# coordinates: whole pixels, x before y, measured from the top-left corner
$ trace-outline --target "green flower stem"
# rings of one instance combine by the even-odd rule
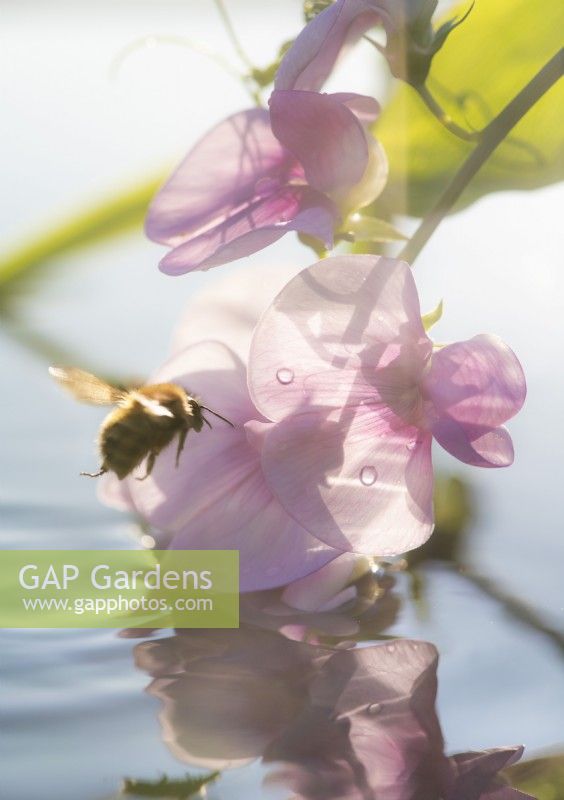
[[[248,71],[246,75],[242,76],[243,82],[253,101],[258,108],[263,106],[261,90],[254,77],[257,73],[257,69],[247,54],[240,41],[223,0],[215,0],[216,7],[224,25],[227,34],[237,55]]]
[[[413,236],[400,254],[400,258],[412,264],[441,222],[457,201],[468,184],[508,134],[536,103],[564,74],[564,49],[560,49],[535,76],[483,130],[478,144],[456,174],[432,211],[426,216]]]
[[[44,333],[33,330],[26,321],[15,314],[7,307],[0,307],[0,325],[3,332],[38,359],[46,364],[55,365],[77,365],[101,377],[114,385],[127,385],[128,381],[124,379],[124,375],[109,374],[104,366],[94,363],[86,356],[48,336]]]
[[[539,614],[526,603],[502,590],[494,580],[479,573],[470,567],[459,563],[454,563],[458,573],[466,580],[475,586],[483,593],[501,605],[506,612],[523,624],[546,637],[559,649],[560,653],[564,655],[564,633],[555,629],[545,622]]]
[[[422,100],[428,109],[443,126],[451,133],[464,141],[473,142],[481,141],[482,135],[482,131],[469,131],[457,124],[443,109],[429,90],[426,85],[422,84],[414,87]]]
[[[235,51],[245,66],[252,71],[254,66],[243,47],[237,35],[223,0],[215,0],[216,7],[224,25],[226,31]]]

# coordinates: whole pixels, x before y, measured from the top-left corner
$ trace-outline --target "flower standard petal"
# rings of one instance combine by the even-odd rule
[[[293,279],[278,296],[257,327],[251,348],[250,385],[255,403],[265,416],[279,423],[265,434],[262,462],[267,481],[286,511],[317,537],[335,548],[382,555],[402,553],[423,543],[432,531],[430,434],[421,434],[413,419],[413,391],[429,357],[431,345],[423,330],[416,288],[409,267],[400,261],[370,256],[351,256],[320,261]]]
[[[276,422],[303,405],[305,398],[311,406],[339,407],[347,403],[354,404],[379,400],[386,386],[377,386],[377,372],[400,360],[402,354],[411,354],[411,364],[403,380],[396,374],[395,382],[399,391],[412,383],[411,369],[416,376],[422,370],[431,351],[431,344],[423,329],[417,292],[410,268],[404,262],[377,256],[359,255],[325,259],[304,270],[285,286],[259,321],[252,340],[249,367],[249,384],[254,404],[268,418]]]
[[[507,466],[514,460],[510,434],[496,422],[510,417],[521,407],[526,390],[522,370],[514,354],[495,337],[479,336],[469,342],[445,347],[432,356],[432,344],[424,332],[415,284],[407,263],[371,256],[347,256],[321,261],[296,276],[275,299],[258,324],[251,346],[249,384],[256,407],[276,425],[265,433],[262,461],[268,484],[290,515],[318,538],[337,549],[378,555],[402,553],[423,543],[433,530],[431,444],[432,434],[446,450],[468,464],[489,467]]]

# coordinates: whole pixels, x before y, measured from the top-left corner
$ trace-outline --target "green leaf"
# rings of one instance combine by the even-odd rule
[[[122,794],[153,798],[172,798],[176,800],[186,800],[199,792],[206,785],[216,780],[219,776],[220,772],[214,772],[207,775],[195,776],[186,775],[185,779],[175,780],[164,776],[160,779],[155,781],[149,781],[125,778],[122,787]]]
[[[521,762],[507,769],[505,775],[512,786],[535,797],[539,800],[564,800],[564,753],[558,753],[554,755]]]
[[[469,131],[482,130],[560,48],[564,19],[562,0],[544,0],[540,3],[523,0],[476,0],[473,11],[461,26],[454,31],[434,58],[427,87],[454,122]],[[400,83],[376,126],[376,133],[386,150],[390,165],[389,182],[376,207],[380,214],[403,213],[424,216],[435,203],[475,144],[461,139],[447,130],[429,111],[414,88]],[[564,151],[562,136],[564,128],[564,83],[561,79],[517,125],[511,135],[496,151],[465,190],[455,210],[493,191],[536,188],[560,180],[564,175]],[[461,16],[468,7],[467,1],[448,11]]]
[[[313,19],[333,2],[333,0],[304,0],[303,7],[304,18],[307,24]]]
[[[17,283],[36,274],[36,269],[49,259],[59,255],[135,228],[141,228],[149,203],[163,181],[164,175],[141,184],[127,188],[117,196],[114,194],[98,204],[81,212],[35,236],[29,235],[23,245],[6,254],[0,254],[0,295],[6,295]]]
[[[362,216],[358,214],[353,214],[346,222],[340,233],[347,238],[351,238],[356,242],[390,242],[407,239],[408,238],[387,221],[371,216]]]
[[[443,300],[441,299],[436,308],[426,314],[422,315],[422,321],[425,331],[429,331],[441,318],[443,313]]]
[[[265,88],[273,83],[277,71],[284,56],[293,44],[294,40],[288,40],[282,44],[274,61],[267,66],[263,68],[254,67],[250,72],[250,76],[260,88]]]

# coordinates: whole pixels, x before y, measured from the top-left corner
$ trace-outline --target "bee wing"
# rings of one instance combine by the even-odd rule
[[[78,401],[99,405],[112,405],[123,401],[127,396],[127,392],[109,384],[94,375],[74,367],[50,367],[49,372],[56,381],[73,394]]]
[[[167,407],[162,405],[158,401],[148,398],[139,392],[131,392],[130,397],[143,406],[148,412],[155,416],[166,416],[174,418],[174,414]]]

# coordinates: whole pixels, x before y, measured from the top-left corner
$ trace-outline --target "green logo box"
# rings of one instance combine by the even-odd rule
[[[231,550],[196,551],[178,550],[4,550],[0,555],[0,628],[237,628],[239,624],[239,552]]]

